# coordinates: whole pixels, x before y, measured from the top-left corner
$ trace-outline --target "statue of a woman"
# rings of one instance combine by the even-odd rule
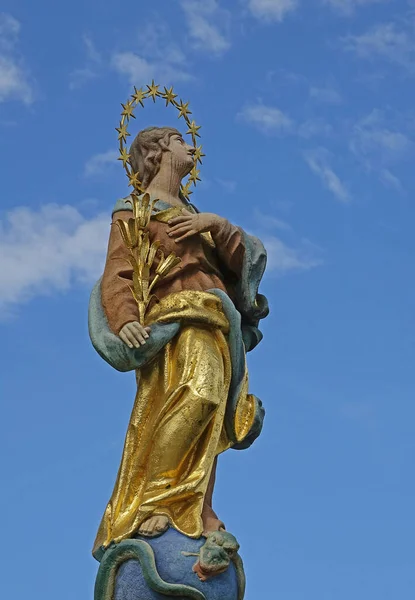
[[[186,144],[177,129],[151,127],[140,132],[130,147],[130,165],[142,176],[142,188],[156,201],[148,228],[151,240],[158,240],[165,255],[174,252],[181,260],[180,264],[154,286],[154,298],[146,314],[145,323],[140,321],[136,303],[131,292],[133,270],[127,262],[128,252],[116,221],[130,219],[132,214],[128,199],[121,200],[115,205],[104,274],[92,293],[89,318],[91,340],[100,355],[119,371],[135,370],[137,375],[137,393],[127,433],[120,467],[114,489],[103,516],[94,545],[94,555],[99,557],[111,543],[142,536],[160,536],[169,526],[193,539],[223,529],[224,525],[211,508],[217,455],[230,448],[242,449],[249,446],[260,433],[263,417],[262,403],[248,392],[245,352],[254,348],[261,338],[257,323],[268,314],[267,300],[256,292],[265,267],[266,255],[261,242],[220,216],[199,212],[179,194],[181,182],[194,166],[194,148]],[[153,267],[154,272],[160,259],[156,257]]]

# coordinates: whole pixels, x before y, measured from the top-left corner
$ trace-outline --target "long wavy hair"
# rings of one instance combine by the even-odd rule
[[[142,188],[146,189],[152,180],[159,171],[163,152],[167,151],[171,136],[181,134],[177,129],[170,127],[149,127],[140,131],[132,143],[129,150],[130,156],[130,162],[134,172],[139,172],[142,184]]]

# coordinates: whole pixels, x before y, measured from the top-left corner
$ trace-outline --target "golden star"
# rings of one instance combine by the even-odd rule
[[[185,199],[189,200],[190,195],[193,193],[190,189],[191,183],[190,179],[186,184],[185,186],[182,186],[181,191],[182,194]]]
[[[130,118],[135,118],[133,102],[130,100],[124,105],[122,104],[123,109],[122,116],[126,118],[128,122]]]
[[[194,136],[200,137],[198,131],[201,127],[202,126],[197,126],[194,120],[190,123],[189,128],[189,130],[185,133],[193,135],[191,136],[194,137],[196,137]]]
[[[173,87],[172,87],[168,89],[165,86],[164,88],[165,92],[162,97],[166,100],[166,105],[167,107],[169,103],[172,103],[173,104],[175,99],[177,96],[177,94],[173,93]]]
[[[185,103],[184,104],[182,100],[180,100],[180,102],[177,106],[179,110],[179,113],[178,118],[179,118],[183,116],[186,120],[188,115],[192,114],[188,107],[189,107],[189,102]]]
[[[196,186],[196,182],[201,180],[199,177],[200,173],[200,169],[199,171],[196,166],[194,166],[190,173],[190,175],[189,182],[193,182],[194,186]]]
[[[131,155],[127,152],[126,148],[123,148],[118,159],[119,161],[120,159],[123,163],[123,166],[126,167]]]
[[[202,147],[201,145],[195,148],[194,158],[196,162],[196,164],[198,160],[200,164],[202,164],[202,160],[201,159],[206,156],[203,152],[202,154]]]
[[[141,87],[138,91],[136,87],[134,87],[134,93],[132,96],[132,98],[136,104],[140,103],[143,108],[144,106],[143,99],[147,98],[146,97],[146,93]]]
[[[133,172],[132,174],[128,176],[129,182],[129,186],[134,187],[132,188],[140,190],[141,188],[141,183],[142,183],[139,178],[140,177],[139,173],[135,173]]]
[[[125,144],[129,135],[130,137],[130,133],[128,133],[127,128],[128,127],[124,124],[120,124],[120,127],[115,130],[119,133],[118,138],[119,142],[121,139]]]
[[[159,88],[160,86],[155,84],[154,80],[153,78],[151,86],[147,85],[148,90],[147,94],[153,98],[153,102],[155,102],[156,98],[156,97],[161,95],[161,91],[160,93]]]

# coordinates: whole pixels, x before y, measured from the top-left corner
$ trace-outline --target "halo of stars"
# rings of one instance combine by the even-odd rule
[[[139,194],[144,193],[139,173],[133,171],[130,161],[131,156],[128,152],[127,147],[127,138],[131,135],[128,131],[128,127],[131,119],[136,118],[134,112],[139,105],[144,108],[144,100],[151,98],[155,104],[156,98],[163,98],[166,102],[166,107],[171,105],[178,110],[178,119],[183,118],[188,128],[186,134],[191,136],[193,145],[195,150],[194,155],[194,164],[186,184],[181,186],[181,193],[187,201],[192,193],[191,187],[196,185],[200,178],[200,171],[197,164],[202,164],[202,159],[205,155],[202,151],[202,146],[198,145],[199,131],[201,126],[196,124],[194,120],[188,117],[192,114],[189,108],[189,102],[177,101],[177,94],[174,93],[173,87],[168,88],[164,87],[164,91],[160,91],[160,85],[156,85],[153,79],[151,85],[147,85],[145,90],[142,88],[138,89],[134,86],[134,92],[126,103],[121,105],[123,109],[121,115],[120,125],[116,129],[118,136],[120,154],[118,158],[122,163],[127,175],[129,181],[129,185]]]

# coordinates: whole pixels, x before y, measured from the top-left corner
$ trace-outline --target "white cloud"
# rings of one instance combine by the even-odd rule
[[[375,155],[383,164],[392,162],[401,158],[406,154],[413,145],[409,137],[405,133],[390,128],[386,122],[384,113],[379,110],[375,110],[366,117],[362,119],[354,126],[353,131],[352,150],[357,154],[363,157]]]
[[[292,228],[289,224],[273,215],[267,214],[255,208],[254,217],[254,221],[260,230],[254,232],[262,241],[266,248],[268,257],[267,266],[267,271],[282,275],[290,271],[307,270],[322,265],[323,261],[321,258],[321,249],[307,240],[298,240]],[[288,243],[280,237],[290,238]],[[278,230],[278,236],[273,232]]]
[[[155,77],[153,66],[145,59],[132,52],[116,53],[112,58],[111,65],[120,73],[126,75],[131,83],[138,86],[150,81],[152,77]]]
[[[255,209],[255,214],[254,212],[255,220],[262,228],[267,230],[274,229],[285,231],[293,231],[290,225],[284,221],[273,216],[268,214],[265,214],[257,209]]]
[[[402,183],[397,176],[393,174],[390,170],[386,168],[382,168],[380,171],[380,179],[386,186],[391,187],[398,191],[403,191]]]
[[[236,117],[255,126],[264,133],[269,134],[282,134],[291,133],[295,127],[295,125],[291,118],[278,108],[264,105],[261,103],[247,105]]]
[[[294,121],[291,117],[277,107],[265,105],[259,102],[245,106],[237,115],[237,119],[241,120],[252,125],[264,134],[273,135],[295,135],[307,139],[318,136],[323,137],[330,135],[333,127],[321,118],[309,119],[299,124]]]
[[[0,13],[0,48],[12,49],[17,42],[18,38],[21,28],[19,21],[9,14],[4,13]]]
[[[75,70],[71,73],[69,86],[71,90],[77,89],[92,79],[98,77],[102,66],[102,59],[101,55],[95,46],[92,40],[88,35],[83,35],[83,42],[85,50],[86,62],[85,66]]]
[[[0,102],[13,99],[19,100],[28,105],[33,102],[33,92],[31,87],[27,80],[28,77],[23,68],[15,58],[10,58],[0,55]]]
[[[323,0],[323,3],[330,6],[332,8],[337,12],[341,14],[349,16],[349,15],[353,14],[358,7],[367,6],[372,5],[378,3],[385,3],[391,0]]]
[[[284,274],[290,271],[297,270],[307,270],[322,265],[323,261],[315,256],[317,247],[312,244],[305,242],[298,248],[291,247],[276,236],[262,235],[261,239],[267,251],[268,258],[267,265],[267,269],[272,272],[279,274]]]
[[[113,150],[109,150],[109,151],[102,153],[97,154],[93,156],[86,162],[84,170],[84,175],[87,177],[91,177],[101,175],[107,171],[109,167],[114,166],[119,156],[119,152]]]
[[[193,45],[196,49],[220,55],[227,51],[230,47],[229,34],[230,12],[221,8],[216,0],[181,0],[180,4],[184,11],[188,26],[189,32]]]
[[[175,65],[160,61],[150,61],[143,57],[138,55],[133,52],[124,52],[113,55],[111,63],[113,68],[121,74],[127,76],[131,85],[142,86],[150,82],[153,78],[162,81],[167,86],[175,83],[179,81],[186,81],[192,78],[189,73]]]
[[[338,104],[342,103],[342,97],[340,93],[335,89],[331,87],[323,87],[311,86],[309,92],[311,98],[317,101],[322,103],[333,104]]]
[[[350,201],[350,195],[345,185],[330,165],[330,154],[325,148],[319,148],[317,150],[311,151],[305,153],[305,160],[310,168],[321,180],[324,186],[341,202],[346,203]]]
[[[222,187],[227,193],[232,194],[236,191],[237,186],[237,182],[233,180],[226,180],[218,178],[216,180]]]
[[[171,40],[177,39],[176,36],[173,36],[168,26],[163,22],[158,22],[154,21],[143,25],[140,29],[138,38],[139,40],[140,53],[150,61],[166,61],[172,65],[180,65],[185,66],[186,62],[186,57],[184,53],[177,43]]]
[[[402,185],[398,178],[391,172],[390,167],[411,155],[414,149],[414,143],[409,137],[395,126],[393,116],[387,116],[383,111],[375,109],[367,116],[356,123],[353,128],[350,144],[350,149],[366,170],[378,172],[382,182],[397,189],[401,189]]]
[[[20,30],[20,24],[15,18],[8,14],[0,13],[0,102],[16,99],[26,104],[31,104],[33,101],[33,92],[31,84],[29,82],[29,76],[21,58],[17,52],[17,48]]]
[[[342,38],[342,42],[346,50],[354,52],[358,57],[369,60],[381,58],[390,63],[397,64],[411,72],[415,72],[415,40],[412,29],[407,31],[393,22],[376,25],[361,35],[349,35]]]
[[[42,207],[37,211],[27,207],[17,208],[8,213],[0,223],[0,254],[2,258],[0,262],[0,317],[5,318],[11,314],[15,306],[28,301],[33,296],[68,290],[77,283],[85,283],[89,285],[102,274],[109,231],[109,215],[99,215],[90,219],[84,218],[75,207],[67,205],[62,206],[51,204]]]
[[[102,63],[102,58],[100,53],[97,49],[92,39],[87,35],[83,35],[83,41],[85,48],[87,58],[90,62],[98,64]]]
[[[316,118],[312,119],[309,119],[300,124],[298,128],[298,135],[303,138],[308,139],[318,136],[322,137],[327,137],[332,133],[333,129],[331,125],[321,118]]]
[[[282,22],[286,16],[297,8],[299,4],[298,0],[248,0],[247,4],[249,9],[253,16],[261,20],[270,21]]]
[[[111,66],[121,74],[126,76],[131,84],[139,87],[148,84],[153,78],[163,82],[163,85],[171,85],[177,82],[190,80],[192,77],[187,68],[185,55],[177,44],[168,41],[171,37],[171,32],[162,22],[157,24],[148,24],[140,30],[140,53],[129,51],[115,53],[111,60]]]
[[[186,57],[180,48],[175,42],[171,42],[172,34],[168,27],[163,22],[155,22],[141,25],[137,38],[138,42],[139,53],[132,50],[117,51],[108,56],[98,50],[90,37],[85,35],[83,39],[86,59],[85,66],[72,72],[70,78],[70,89],[75,89],[102,74],[104,68],[108,66],[127,78],[130,84],[138,86],[145,86],[154,78],[162,81],[164,85],[170,85],[180,81],[186,81],[193,78],[187,70]]]

